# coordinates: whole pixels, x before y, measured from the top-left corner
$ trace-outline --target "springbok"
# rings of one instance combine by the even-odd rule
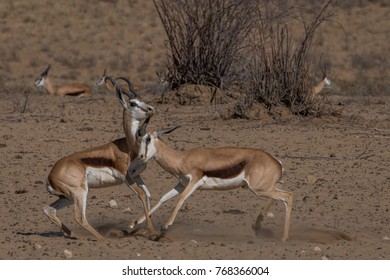
[[[130,95],[128,103],[126,101],[121,90],[116,86],[116,94],[123,108],[123,125],[126,137],[115,140],[109,143],[72,154],[65,157],[57,161],[52,168],[48,176],[46,185],[48,192],[54,195],[59,196],[58,200],[44,208],[44,213],[70,237],[76,237],[69,228],[63,224],[56,214],[57,211],[66,206],[74,204],[75,219],[81,226],[92,234],[99,240],[107,242],[107,240],[92,227],[88,222],[86,217],[87,197],[89,189],[107,187],[125,183],[130,188],[135,191],[141,200],[146,214],[150,206],[149,201],[150,195],[143,181],[139,175],[146,167],[146,163],[137,164],[139,147],[136,140],[137,136],[145,134],[145,130],[150,118],[154,115],[154,108]],[[130,177],[127,171],[130,162],[133,162],[132,174]],[[148,229],[154,232],[153,224],[148,217]]]
[[[162,227],[161,237],[167,229],[172,225],[179,210],[186,199],[197,189],[204,190],[228,190],[243,187],[247,187],[259,197],[266,197],[270,198],[267,204],[258,216],[256,226],[261,222],[274,200],[280,200],[284,202],[286,209],[284,229],[282,237],[282,241],[286,241],[288,237],[289,228],[292,206],[292,193],[278,189],[277,186],[281,180],[282,172],[282,166],[280,162],[269,154],[262,150],[257,149],[229,147],[219,148],[196,148],[182,152],[172,149],[159,138],[161,135],[169,133],[177,128],[177,127],[160,131],[156,131],[151,134],[146,134],[142,137],[140,142],[139,161],[145,163],[152,158],[165,170],[178,178],[179,182],[172,190],[165,194],[155,206],[148,212],[151,216],[161,205],[175,196],[179,195],[177,203],[169,219]],[[146,218],[142,216],[135,224],[143,222]]]
[[[312,87],[311,92],[311,96],[310,94],[311,99],[315,98],[326,86],[330,86],[331,85],[331,81],[328,79],[327,75],[327,71],[325,67],[321,66],[322,78],[317,84]],[[320,65],[322,60],[322,55],[320,58]]]
[[[106,73],[106,69],[104,69],[103,75],[96,82],[98,86],[105,86],[105,87],[109,92],[114,93],[115,91],[115,89],[109,78]],[[139,86],[127,83],[119,83],[119,85],[123,90],[123,88],[127,90],[137,91]],[[131,90],[130,88],[131,86]]]
[[[311,96],[313,98],[315,98],[324,88],[325,87],[331,85],[331,82],[325,74],[322,79],[316,85],[312,87]]]
[[[36,80],[35,84],[36,88],[43,87],[52,95],[57,95],[62,97],[67,96],[87,96],[89,97],[93,95],[91,88],[87,85],[85,84],[75,83],[58,85],[54,85],[48,76],[48,72],[50,68],[50,63],[47,68],[41,73],[40,77]]]

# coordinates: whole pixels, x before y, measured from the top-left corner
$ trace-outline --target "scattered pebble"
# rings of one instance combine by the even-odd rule
[[[307,178],[307,183],[310,184],[315,184],[317,180],[317,178],[311,175],[310,174]]]
[[[384,240],[390,240],[390,238],[388,236],[384,236],[383,239]]]
[[[129,213],[133,212],[132,211],[130,207],[123,209],[123,211],[121,212]]]
[[[268,218],[274,218],[274,214],[272,212],[268,212],[267,215]]]
[[[34,245],[34,249],[37,250],[41,249],[42,247],[40,244],[36,243]]]
[[[326,257],[328,256],[323,255],[321,258],[321,260],[330,260]]]
[[[65,258],[69,259],[72,258],[72,252],[70,250],[66,249],[64,251]]]
[[[314,251],[319,252],[323,251],[322,250],[319,246],[315,246],[317,247],[314,247]]]
[[[142,255],[140,253],[136,253],[136,256],[139,257]]]
[[[117,202],[113,199],[112,199],[108,202],[110,203],[108,203],[111,208],[118,208],[118,206]]]

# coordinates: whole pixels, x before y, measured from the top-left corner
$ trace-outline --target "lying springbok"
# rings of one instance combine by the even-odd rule
[[[96,82],[98,86],[105,86],[105,87],[109,92],[114,93],[115,91],[115,89],[109,78],[110,77],[106,75],[106,69],[104,69],[103,75]],[[127,83],[119,83],[119,86],[127,90],[137,91],[138,89],[139,88],[135,85]],[[131,90],[130,88],[131,86]]]
[[[178,127],[173,128],[161,131],[156,131],[151,134],[146,134],[141,138],[140,149],[138,156],[140,162],[145,163],[152,158],[164,169],[180,180],[174,189],[165,194],[155,206],[149,212],[150,216],[164,203],[175,196],[179,195],[178,201],[168,221],[163,225],[161,234],[171,226],[180,208],[186,199],[197,189],[206,190],[228,190],[243,187],[247,187],[259,197],[266,197],[270,198],[267,204],[259,215],[256,224],[262,220],[274,200],[280,200],[284,202],[286,209],[284,229],[282,239],[284,242],[288,237],[290,219],[292,207],[292,193],[278,189],[277,185],[280,181],[282,174],[282,166],[279,161],[264,151],[257,149],[228,147],[220,148],[196,148],[182,152],[172,149],[159,138],[162,135],[170,132]],[[144,221],[144,216],[135,223],[140,223]]]
[[[123,96],[123,92],[117,87],[115,87],[117,96],[123,108],[123,124],[126,137],[115,140],[109,143],[72,154],[65,157],[56,162],[49,173],[47,180],[47,190],[54,195],[59,196],[58,200],[44,208],[44,213],[70,237],[76,237],[69,228],[63,224],[56,214],[57,210],[69,205],[74,204],[75,219],[81,226],[92,234],[99,240],[107,242],[107,240],[92,227],[88,222],[86,218],[87,196],[89,189],[107,187],[117,185],[122,183],[126,183],[128,187],[135,191],[141,200],[146,214],[150,207],[149,200],[150,195],[143,181],[139,175],[146,167],[146,163],[137,164],[139,147],[136,141],[138,134],[143,135],[150,118],[154,115],[154,108],[151,106],[137,99],[133,96],[127,103]],[[133,162],[132,174],[130,177],[127,171],[130,162]],[[154,232],[153,224],[148,216],[148,229]],[[111,79],[114,84],[116,83]]]
[[[52,95],[57,95],[62,97],[67,96],[87,96],[89,97],[93,95],[90,86],[89,86],[85,84],[75,83],[58,85],[54,85],[48,76],[48,72],[50,68],[50,63],[43,73],[41,73],[40,77],[36,80],[35,85],[38,89],[38,87],[43,87]]]

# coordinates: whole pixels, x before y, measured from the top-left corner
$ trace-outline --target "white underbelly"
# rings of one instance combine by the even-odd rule
[[[86,171],[87,175],[87,180],[89,188],[100,188],[107,187],[120,184],[123,183],[125,178],[123,174],[117,170],[113,168],[106,168],[108,167],[100,168],[88,167]]]
[[[200,187],[199,189],[204,190],[227,190],[242,187],[246,185],[247,184],[245,180],[245,173],[243,172],[238,175],[238,176],[231,178],[220,178],[210,177],[204,176],[203,178],[204,182]]]

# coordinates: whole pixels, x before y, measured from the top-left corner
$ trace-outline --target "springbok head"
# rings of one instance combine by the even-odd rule
[[[36,87],[40,87],[44,86],[44,83],[51,65],[49,64],[45,70],[40,74],[39,78],[35,81],[35,85]]]

